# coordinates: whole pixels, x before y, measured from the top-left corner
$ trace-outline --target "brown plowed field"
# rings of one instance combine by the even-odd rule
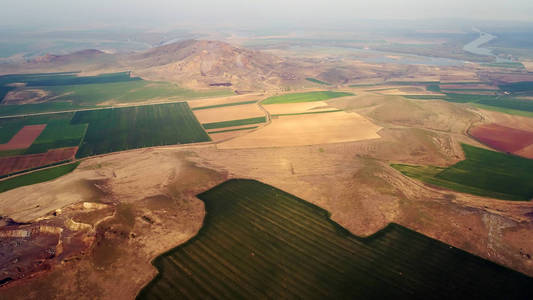
[[[524,130],[507,127],[496,124],[493,123],[479,126],[471,129],[470,134],[479,141],[495,149],[505,152],[514,153],[528,146],[533,144],[533,132]]]
[[[31,125],[25,126],[14,135],[9,142],[4,144],[0,144],[0,151],[9,150],[24,149],[30,147],[34,140],[39,136],[46,126],[46,124],[42,124],[40,125]]]
[[[49,150],[49,151],[45,153],[25,155],[9,157],[0,158],[0,176],[9,174],[25,170],[31,169],[56,163],[67,160],[73,159],[79,147],[72,147],[70,148],[65,148]]]

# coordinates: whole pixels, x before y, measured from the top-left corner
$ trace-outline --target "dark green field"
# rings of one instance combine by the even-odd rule
[[[33,116],[9,118],[0,119],[0,143],[8,142],[23,126],[41,124],[47,124],[44,130],[29,148],[25,150],[19,151],[14,154],[32,154],[45,152],[51,149],[78,146],[81,142],[87,128],[86,124],[71,125],[70,122],[75,113],[59,113],[57,114],[41,115]],[[6,156],[9,152],[4,155],[0,154],[0,156]]]
[[[89,124],[85,137],[76,157],[83,157],[137,148],[154,146],[191,143],[209,141],[210,139],[203,129],[190,109],[187,103],[177,103],[120,108],[76,112],[72,120],[71,124]]]
[[[254,124],[262,123],[266,122],[266,118],[264,117],[257,117],[255,118],[242,119],[236,120],[219,122],[209,123],[202,124],[202,125],[206,130],[213,129],[223,128],[235,126],[249,125]]]
[[[0,193],[13,189],[20,187],[39,183],[52,180],[62,176],[71,172],[79,165],[79,162],[71,163],[71,164],[54,167],[39,171],[36,171],[31,173],[10,178],[0,181]]]
[[[322,85],[331,85],[330,83],[316,79],[317,78],[306,78],[307,81]]]
[[[319,91],[317,92],[296,93],[270,97],[262,101],[261,103],[266,105],[269,104],[295,103],[305,102],[322,101],[334,98],[342,97],[347,96],[352,96],[355,94],[345,92],[323,91]]]
[[[523,158],[498,152],[491,151],[463,144],[462,146],[466,156],[465,160],[447,168],[428,166],[414,166],[398,164],[393,164],[392,166],[407,176],[418,179],[426,183],[447,188],[461,192],[502,199],[520,201],[530,201],[533,197],[533,160]]]
[[[524,81],[526,82],[519,82],[502,84],[499,86],[502,90],[513,93],[525,94],[529,94],[533,93],[533,82],[529,81]]]
[[[160,270],[155,279],[140,292],[138,299],[266,299],[497,299],[526,299],[533,290],[533,279],[420,234],[399,225],[392,224],[369,238],[356,237],[329,219],[328,212],[307,202],[272,187],[253,180],[230,180],[198,196],[204,201],[207,214],[203,226],[198,235],[186,243],[156,258],[153,263]]]

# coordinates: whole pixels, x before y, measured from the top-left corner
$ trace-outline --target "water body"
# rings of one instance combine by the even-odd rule
[[[289,49],[297,53],[304,52],[315,52],[334,53],[353,58],[364,62],[376,64],[382,64],[386,63],[408,65],[448,66],[462,66],[466,61],[461,60],[438,57],[425,56],[410,54],[390,52],[368,49],[343,47],[305,46],[290,46]]]
[[[495,58],[497,62],[512,62],[512,60],[506,59],[499,57],[493,53],[491,49],[480,47],[491,41],[498,38],[497,36],[484,32],[479,31],[478,29],[473,29],[478,32],[479,32],[480,36],[478,38],[464,46],[462,49],[473,54],[484,56],[491,56]]]

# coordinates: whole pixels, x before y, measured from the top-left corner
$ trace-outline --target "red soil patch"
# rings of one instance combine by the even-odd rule
[[[524,130],[507,127],[496,124],[493,123],[479,126],[471,129],[470,134],[479,141],[497,150],[512,153],[516,152],[532,144],[533,144],[533,132]]]
[[[25,126],[14,135],[9,142],[4,144],[0,144],[0,151],[8,150],[25,149],[31,146],[35,139],[39,136],[46,126],[46,124],[42,124],[40,125],[31,125]]]
[[[65,148],[49,150],[48,152],[44,153],[25,155],[9,157],[0,158],[0,176],[26,170],[40,167],[64,161],[73,159],[79,147],[72,147],[70,148]]]

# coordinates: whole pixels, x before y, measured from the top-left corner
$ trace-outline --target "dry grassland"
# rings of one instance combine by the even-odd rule
[[[381,128],[375,125],[365,118],[355,113],[333,112],[335,113],[288,116],[273,119],[271,124],[249,134],[217,145],[221,149],[239,149],[254,148],[298,146],[347,142],[381,138],[377,133]]]
[[[263,111],[255,104],[250,104],[231,106],[213,108],[207,109],[197,110],[193,111],[193,112],[201,124],[219,122],[230,121],[240,119],[244,119],[257,117],[261,117],[265,115]]]

